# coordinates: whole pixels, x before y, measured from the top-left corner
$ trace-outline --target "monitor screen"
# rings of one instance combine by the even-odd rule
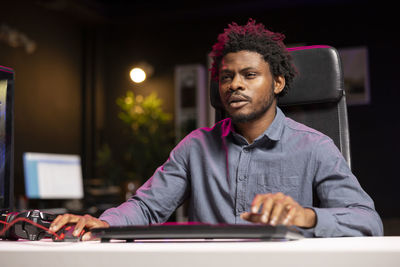
[[[81,162],[79,155],[72,155],[26,152],[23,156],[25,187],[26,196],[31,199],[79,199],[83,198],[83,184]]]
[[[13,143],[13,109],[14,87],[14,71],[11,69],[6,67],[0,66],[0,209],[9,210],[13,209]]]

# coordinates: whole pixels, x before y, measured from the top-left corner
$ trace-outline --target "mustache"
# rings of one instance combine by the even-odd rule
[[[241,98],[241,99],[249,101],[249,102],[253,100],[252,99],[251,97],[236,91],[232,92],[227,92],[225,96],[225,100],[228,102],[229,102],[231,98]]]

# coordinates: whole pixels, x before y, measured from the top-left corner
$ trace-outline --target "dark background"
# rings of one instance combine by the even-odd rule
[[[84,1],[44,0],[40,1],[0,1],[0,25],[6,25],[24,34],[36,43],[36,50],[29,55],[22,46],[12,47],[0,39],[0,65],[13,68],[16,73],[15,98],[15,188],[16,200],[24,195],[22,164],[22,153],[26,151],[82,154],[85,179],[96,176],[96,151],[102,143],[108,142],[114,147],[118,147],[121,124],[117,119],[117,107],[114,100],[129,90],[146,95],[155,90],[164,101],[164,107],[167,112],[174,113],[174,69],[176,65],[198,63],[207,66],[207,55],[220,32],[232,21],[243,24],[251,17],[264,24],[271,30],[284,33],[287,37],[284,43],[306,45],[326,44],[339,48],[358,46],[368,46],[371,99],[370,104],[348,107],[351,143],[352,168],[363,187],[374,199],[378,211],[384,220],[387,234],[396,234],[400,232],[400,224],[396,219],[400,217],[399,198],[397,192],[400,184],[398,171],[400,123],[398,117],[399,81],[399,45],[397,16],[394,12],[394,7],[382,1],[372,3],[363,1],[318,1],[314,0],[276,1],[204,1],[190,5],[173,0],[165,4],[149,1],[126,1],[90,0]],[[130,82],[128,72],[134,64],[142,60],[154,65],[154,75],[142,85],[135,85]]]

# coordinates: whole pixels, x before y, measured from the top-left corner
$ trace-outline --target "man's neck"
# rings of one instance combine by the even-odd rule
[[[249,144],[253,143],[256,138],[266,131],[273,121],[276,115],[276,104],[273,104],[263,116],[256,120],[248,122],[242,123],[237,123],[233,126],[235,126],[235,130],[245,138]]]

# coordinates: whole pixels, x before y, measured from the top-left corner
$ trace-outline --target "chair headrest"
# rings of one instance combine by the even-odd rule
[[[306,46],[302,47],[288,48],[293,59],[293,62],[298,72],[287,95],[279,99],[279,105],[284,106],[298,104],[310,104],[315,103],[338,102],[344,94],[343,75],[341,65],[340,58],[336,49],[332,47],[323,45],[317,45],[313,46]],[[217,109],[223,109],[219,94],[218,86],[218,82],[211,80],[210,85],[210,97],[211,105]]]
[[[315,103],[338,102],[343,95],[343,76],[339,54],[335,48],[328,46],[319,46],[310,46],[291,48],[288,49],[292,55],[293,61],[298,73],[293,82],[292,86],[287,95],[279,99],[279,105],[281,106],[297,104],[310,104]]]

